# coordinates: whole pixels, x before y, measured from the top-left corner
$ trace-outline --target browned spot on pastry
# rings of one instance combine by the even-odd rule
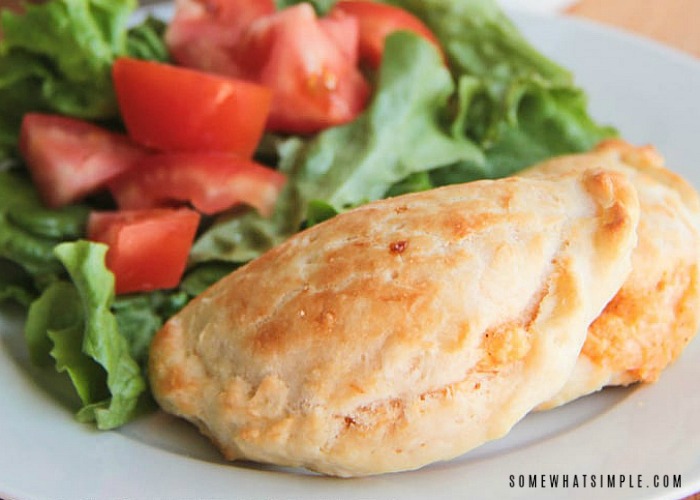
[[[178,392],[186,389],[189,385],[188,379],[183,369],[179,366],[175,366],[168,372],[168,376],[159,379],[161,389],[168,392]]]
[[[638,147],[619,139],[609,139],[603,141],[596,146],[595,152],[613,152],[619,154],[623,162],[637,167],[654,168],[660,168],[664,166],[664,159],[654,147],[650,145]]]
[[[390,253],[395,254],[401,254],[405,251],[408,246],[408,241],[406,240],[399,240],[394,242],[393,242],[389,245],[389,249]]]
[[[506,214],[484,212],[471,215],[448,214],[443,218],[442,223],[448,234],[456,240],[462,239],[470,234],[478,232],[501,223],[507,218]]]

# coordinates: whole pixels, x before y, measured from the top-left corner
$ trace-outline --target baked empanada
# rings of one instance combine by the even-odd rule
[[[502,436],[532,408],[555,394],[569,377],[590,324],[619,289],[629,273],[639,209],[636,193],[623,174],[593,170],[553,179],[512,178],[456,185],[367,204],[306,230],[218,282],[171,319],[155,337],[150,353],[150,376],[153,392],[163,409],[192,421],[231,459],[245,459],[287,466],[300,466],[331,475],[354,476],[413,469],[435,461],[453,458],[487,441]]]
[[[553,399],[542,405],[541,409],[557,406],[610,385],[626,385],[637,382],[654,382],[662,370],[675,360],[697,331],[700,321],[700,294],[698,287],[700,268],[700,202],[697,192],[683,179],[665,168],[663,158],[650,146],[637,148],[616,139],[603,143],[590,153],[556,158],[520,173],[525,176],[546,176],[586,170],[592,167],[620,172],[628,176],[638,193],[640,205],[640,220],[638,230],[638,245],[632,256],[633,271],[619,292],[592,325],[572,376],[564,387]]]

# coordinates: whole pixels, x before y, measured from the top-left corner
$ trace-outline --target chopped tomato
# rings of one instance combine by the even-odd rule
[[[341,12],[357,18],[359,22],[359,45],[360,59],[372,68],[378,68],[381,62],[386,37],[393,32],[403,30],[416,33],[432,43],[441,51],[438,40],[426,25],[418,18],[402,8],[369,0],[340,0],[331,11],[331,15]]]
[[[241,34],[253,20],[275,12],[274,0],[177,0],[174,16],[165,33],[165,40],[173,60],[184,66],[234,76],[238,74],[231,58],[231,51],[236,45]]]
[[[107,244],[109,248],[106,257],[106,266],[115,274],[115,289],[117,294],[172,288],[178,285],[185,269],[188,257],[201,218],[197,212],[184,208],[107,212],[92,212],[88,221],[88,239]]]
[[[113,77],[120,109],[129,134],[138,143],[161,150],[172,151],[216,151],[236,153],[246,156],[252,156],[262,135],[272,99],[270,90],[254,83],[217,76],[190,69],[154,62],[120,57],[113,65]]]
[[[35,113],[29,113],[24,116],[21,127],[19,145],[20,151],[27,165],[42,200],[48,206],[54,208],[72,203],[103,188],[107,181],[133,167],[147,152],[122,134],[113,133],[101,127],[82,120],[55,115]]]
[[[353,66],[357,65],[359,61],[359,23],[356,17],[347,14],[339,10],[336,10],[323,17],[318,20],[320,26],[333,41],[341,50]]]
[[[357,67],[346,44],[337,44],[336,40],[353,40],[357,35],[355,23],[335,21],[322,26],[310,4],[302,3],[254,21],[242,37],[236,48],[236,60],[241,72],[245,77],[272,88],[274,93],[268,129],[281,132],[304,133],[316,132],[325,128],[351,121],[365,108],[369,95],[369,86]]]
[[[206,214],[214,214],[241,204],[247,204],[254,207],[264,215],[270,215],[277,197],[285,181],[283,174],[247,159],[232,155],[197,153],[165,153],[151,156],[145,159],[131,171],[110,183],[110,189],[119,207],[123,209],[143,209],[189,202],[198,210]]]

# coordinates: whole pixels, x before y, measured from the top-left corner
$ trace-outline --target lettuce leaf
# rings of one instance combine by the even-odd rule
[[[84,315],[78,291],[73,284],[65,281],[58,281],[50,285],[37,300],[32,303],[25,328],[25,337],[32,362],[40,366],[47,366],[54,360],[57,371],[67,373],[80,399],[84,404],[103,399],[107,396],[104,370],[90,357],[82,352],[82,343],[84,331]]]
[[[3,111],[0,121],[0,159],[16,155],[17,134],[22,116],[29,111],[54,112],[90,120],[106,120],[118,117],[118,109],[111,79],[111,66],[116,57],[124,55],[146,58],[162,59],[167,52],[156,22],[147,20],[142,27],[128,28],[129,17],[137,6],[136,0],[51,0],[39,5],[26,3],[26,13],[19,14],[3,9],[0,19],[3,36],[0,42],[0,107]]]
[[[54,247],[62,241],[73,240],[83,235],[89,210],[86,206],[80,205],[69,206],[58,210],[49,210],[43,206],[29,178],[19,172],[11,171],[0,171],[0,258],[5,259],[26,273],[23,277],[14,279],[12,286],[21,286],[27,294],[32,295],[60,277],[64,272],[62,266],[53,252]],[[4,280],[0,280],[0,300],[3,295],[2,288],[11,286],[8,276],[7,284],[3,285]],[[17,269],[15,275],[22,274]]]
[[[57,371],[67,375],[81,403],[76,415],[79,421],[96,423],[98,429],[111,429],[124,425],[153,404],[147,389],[146,370],[149,346],[154,335],[168,318],[177,312],[193,297],[231,270],[231,264],[214,263],[191,270],[179,289],[114,297],[114,275],[106,268],[104,260],[107,249],[105,245],[81,240],[59,244],[53,251],[68,273],[66,279],[56,281],[47,286],[29,308],[25,331],[25,337],[32,363],[41,366],[53,365]]]
[[[164,34],[167,26],[162,20],[149,16],[141,24],[129,29],[127,37],[127,53],[132,57],[147,60],[154,60],[164,62],[169,61],[169,53],[166,46],[163,41]]]
[[[121,425],[132,417],[139,397],[146,390],[146,383],[139,366],[130,354],[129,346],[125,338],[120,334],[116,318],[110,309],[114,298],[114,276],[105,267],[104,260],[107,249],[106,245],[84,241],[59,244],[55,249],[55,253],[66,268],[77,293],[83,320],[82,328],[74,328],[73,335],[79,339],[65,345],[53,343],[61,356],[56,357],[58,370],[65,365],[67,369],[81,362],[87,356],[99,364],[106,374],[106,388],[110,396],[99,399],[100,393],[90,392],[91,397],[83,400],[83,406],[77,414],[78,420],[86,422],[95,421],[99,429],[111,429]],[[93,371],[88,371],[85,380],[94,380],[90,376]],[[81,353],[74,352],[77,347],[81,348]]]
[[[107,248],[102,244],[79,241],[59,244],[55,249],[55,253],[68,272],[71,281],[59,281],[52,283],[30,307],[25,332],[31,358],[34,363],[45,365],[53,358],[57,370],[68,374],[82,403],[76,417],[83,422],[96,422],[99,429],[113,429],[133,418],[140,395],[146,390],[146,383],[139,366],[131,356],[127,341],[119,332],[117,320],[111,309],[114,296],[114,277],[103,264]]]
[[[301,3],[309,3],[313,6],[317,13],[323,14],[330,10],[337,0],[275,0],[276,7],[279,10]]]
[[[177,312],[189,301],[192,296],[183,291],[177,290],[173,291],[161,291],[119,296],[114,300],[111,309],[116,318],[119,331],[128,343],[131,356],[145,371],[150,343],[154,335],[162,326],[165,320]]]
[[[463,134],[478,144],[485,154],[485,164],[463,163],[430,173],[433,186],[468,181],[484,177],[495,178],[510,175],[533,164],[556,155],[588,150],[604,138],[616,135],[614,128],[598,125],[587,112],[587,99],[584,92],[576,86],[571,73],[536,50],[492,0],[389,0],[394,4],[411,11],[425,22],[441,41],[454,76],[458,83],[457,103],[458,113],[452,129],[457,134]]]
[[[470,139],[452,136],[446,124],[450,117],[445,114],[454,89],[453,81],[434,47],[412,34],[400,32],[388,38],[386,46],[387,58],[379,73],[378,89],[369,109],[349,125],[329,129],[303,145],[293,158],[291,166],[282,168],[290,174],[298,197],[306,203],[313,199],[323,200],[338,209],[381,198],[391,186],[412,174],[463,161],[483,162],[483,154]]]
[[[0,258],[0,304],[6,301],[13,301],[25,307],[29,306],[36,296],[36,290],[31,276],[22,268],[10,260]]]
[[[387,0],[383,3],[396,5],[416,15],[430,28],[440,41],[448,59],[449,65],[455,74],[460,75],[466,74],[481,78],[491,78],[502,81],[510,81],[526,75],[530,76],[536,74],[544,80],[559,84],[573,84],[573,78],[570,72],[560,65],[543,55],[528,42],[494,0]]]

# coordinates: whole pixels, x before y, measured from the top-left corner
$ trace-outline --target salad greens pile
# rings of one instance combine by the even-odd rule
[[[420,17],[439,38],[448,64],[431,44],[407,32],[389,36],[370,105],[356,120],[311,136],[265,136],[256,158],[283,171],[289,177],[272,216],[266,219],[254,211],[227,213],[210,222],[200,233],[191,253],[188,271],[178,289],[114,297],[114,278],[104,265],[105,245],[83,241],[89,202],[51,211],[42,206],[15,150],[21,116],[28,111],[56,112],[120,125],[110,74],[111,63],[120,55],[167,61],[162,22],[151,19],[134,28],[127,24],[136,0],[52,0],[42,6],[29,6],[24,17],[3,12],[0,52],[0,157],[14,160],[15,166],[0,172],[0,301],[13,300],[29,308],[25,333],[32,361],[51,365],[69,377],[82,403],[77,419],[96,422],[99,429],[116,428],[132,419],[149,398],[145,368],[150,340],[164,321],[216,280],[302,229],[368,201],[453,183],[506,176],[532,164],[558,154],[585,151],[616,131],[597,124],[588,114],[585,94],[576,86],[570,73],[535,50],[492,0],[389,0]],[[330,8],[334,1],[318,0],[312,2],[320,13]],[[300,2],[277,0],[280,8]]]

